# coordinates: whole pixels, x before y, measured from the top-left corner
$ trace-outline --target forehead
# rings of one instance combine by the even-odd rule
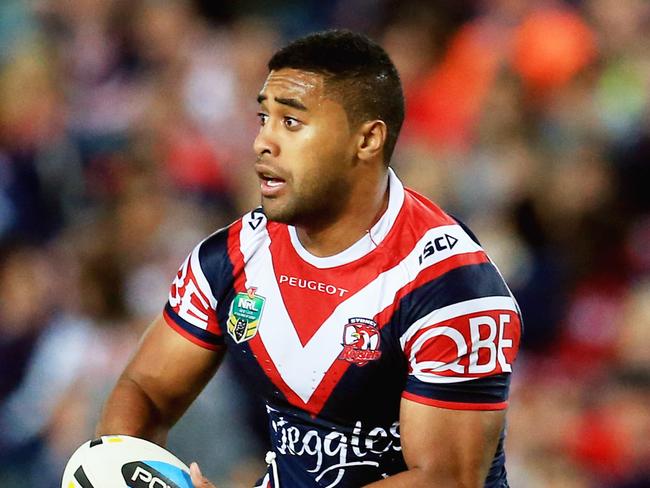
[[[260,91],[260,95],[267,97],[286,98],[292,98],[300,100],[319,99],[324,98],[325,94],[325,80],[322,74],[290,68],[284,68],[279,70],[272,70],[268,75]]]

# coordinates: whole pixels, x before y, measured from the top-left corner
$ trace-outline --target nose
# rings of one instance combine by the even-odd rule
[[[277,157],[280,151],[280,147],[275,137],[270,123],[268,123],[261,127],[254,141],[253,147],[258,158],[262,158],[265,155],[273,157]]]

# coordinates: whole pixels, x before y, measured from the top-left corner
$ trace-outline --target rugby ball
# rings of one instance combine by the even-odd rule
[[[193,488],[188,467],[174,455],[162,447],[149,441],[126,435],[104,436],[84,443],[72,455],[65,468],[61,488]]]

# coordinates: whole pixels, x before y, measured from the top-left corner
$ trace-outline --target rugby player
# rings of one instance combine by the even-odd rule
[[[432,202],[403,186],[389,165],[404,116],[404,101],[398,73],[383,48],[364,36],[346,31],[327,31],[300,38],[277,52],[268,63],[269,74],[258,95],[260,127],[254,146],[262,206],[208,237],[192,250],[173,281],[166,309],[147,330],[136,352],[105,404],[97,434],[132,434],[164,444],[168,432],[213,375],[228,350],[266,403],[272,447],[259,487],[507,487],[503,442],[510,376],[519,344],[521,322],[517,304],[502,278],[471,231]],[[195,487],[212,487],[194,462],[190,468]]]

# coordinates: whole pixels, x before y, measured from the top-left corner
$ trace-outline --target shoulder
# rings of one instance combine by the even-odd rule
[[[226,261],[232,266],[237,267],[248,261],[255,252],[268,244],[270,240],[269,233],[278,227],[285,225],[275,222],[269,222],[260,206],[245,214],[228,226],[220,229],[207,237],[198,244],[193,252],[197,254],[203,266],[209,268],[222,265]]]
[[[231,253],[234,247],[243,248],[267,234],[267,220],[260,206],[247,213],[227,226],[220,229],[212,233],[197,244],[195,250],[200,250],[202,256],[211,256],[216,254]]]
[[[510,307],[516,308],[512,295],[500,272],[489,257],[474,234],[465,224],[445,212],[425,197],[409,190],[406,195],[404,209],[405,214],[401,224],[400,238],[411,242],[409,254],[404,261],[411,279],[404,304],[410,321],[418,321],[421,317],[447,307],[454,310],[464,301],[469,307],[482,306],[486,303],[507,301]]]
[[[428,198],[412,189],[404,187],[404,202],[402,210],[412,225],[416,225],[421,229],[428,229],[448,225],[454,225],[459,224],[457,220]]]
[[[469,253],[484,252],[480,242],[471,230],[460,220],[446,212],[426,197],[410,189],[405,188],[404,197],[404,203],[401,210],[396,231],[402,243],[409,242],[413,249],[417,254],[418,268],[423,268],[431,264],[451,257]]]

